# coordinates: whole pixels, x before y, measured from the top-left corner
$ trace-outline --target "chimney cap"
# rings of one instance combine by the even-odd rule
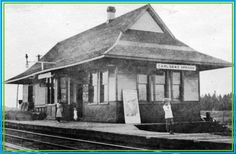
[[[115,13],[116,11],[115,7],[111,6],[108,6],[107,8],[107,12],[110,12]]]

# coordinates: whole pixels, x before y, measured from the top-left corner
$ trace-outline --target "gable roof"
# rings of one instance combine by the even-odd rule
[[[182,47],[189,48],[188,46],[176,39],[161,19],[156,13],[150,5],[146,5],[135,10],[114,19],[108,23],[103,23],[95,27],[76,35],[58,43],[41,58],[40,61],[53,62],[57,62],[54,64],[45,64],[44,70],[41,70],[41,64],[37,63],[24,72],[6,81],[8,83],[15,83],[30,77],[31,76],[45,72],[73,66],[104,57],[122,58],[129,57],[135,59],[150,60],[157,61],[170,59],[174,62],[187,61],[192,64],[209,65],[217,65],[219,67],[228,67],[232,65],[225,61],[206,55],[205,55],[193,50],[184,52],[177,49]],[[129,28],[147,11],[165,33],[158,33],[130,30]],[[136,46],[131,42],[140,42],[148,45],[144,47]],[[169,46],[169,48],[163,48],[163,46]],[[154,46],[159,45],[161,46]],[[169,56],[174,55],[176,56]]]
[[[147,10],[129,29],[137,30],[142,31],[147,31],[152,32],[163,33],[162,29],[159,26],[156,22],[151,16],[149,12],[148,14]]]

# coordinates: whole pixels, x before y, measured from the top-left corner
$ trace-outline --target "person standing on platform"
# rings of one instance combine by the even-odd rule
[[[76,107],[74,107],[73,114],[73,118],[76,122],[78,120],[77,111]]]
[[[59,122],[61,122],[63,109],[62,103],[59,99],[58,102],[56,104],[56,120]]]
[[[170,99],[168,98],[164,98],[163,102],[164,101],[163,109],[165,113],[166,127],[166,131],[170,133],[170,134],[174,134],[173,127],[174,123],[172,110],[171,108]]]

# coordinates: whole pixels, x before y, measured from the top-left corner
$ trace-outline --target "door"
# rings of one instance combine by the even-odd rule
[[[83,88],[82,84],[77,84],[77,95],[76,99],[77,105],[77,110],[78,118],[82,118],[83,114]]]
[[[33,87],[34,86],[30,85],[28,87],[28,104],[29,102],[28,110],[33,110],[34,109],[34,105],[33,94]]]

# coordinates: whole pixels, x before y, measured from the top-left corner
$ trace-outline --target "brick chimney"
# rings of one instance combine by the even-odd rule
[[[108,6],[107,11],[107,23],[111,22],[115,17],[116,10],[115,7],[111,6]]]

